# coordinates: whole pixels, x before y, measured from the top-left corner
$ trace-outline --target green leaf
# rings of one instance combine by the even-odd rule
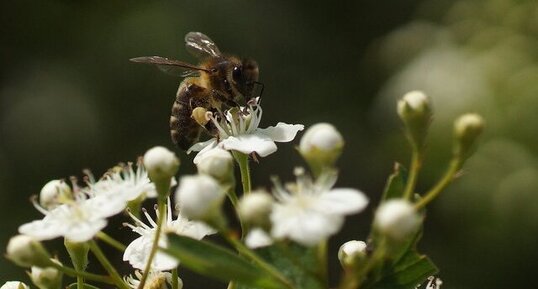
[[[279,243],[271,246],[258,249],[256,251],[264,260],[271,264],[277,269],[294,284],[294,288],[301,289],[323,289],[327,287],[321,277],[321,270],[323,269],[317,257],[317,252],[316,248],[309,248],[293,243]],[[237,289],[255,289],[244,284],[238,284]]]
[[[393,172],[387,180],[383,193],[381,201],[385,201],[389,199],[396,198],[402,198],[404,193],[405,187],[405,182],[406,174],[405,170],[401,164],[395,163]]]
[[[165,252],[181,261],[181,265],[186,267],[200,274],[226,282],[231,280],[257,288],[274,289],[279,289],[284,287],[279,281],[264,272],[258,267],[231,251],[220,246],[204,241],[196,240],[185,236],[181,236],[174,234],[168,234],[169,248],[161,249]]]
[[[92,285],[86,284],[84,284],[84,289],[99,289],[99,288]],[[77,283],[73,283],[69,285],[65,288],[68,289],[77,289]]]
[[[414,289],[419,284],[423,283],[428,277],[437,273],[438,269],[427,256],[421,255],[414,251],[409,251],[399,262],[383,273],[385,273],[380,280],[364,288],[373,289]]]

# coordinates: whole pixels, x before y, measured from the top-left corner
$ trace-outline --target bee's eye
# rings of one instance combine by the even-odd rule
[[[233,69],[232,76],[235,81],[237,81],[241,78],[242,74],[242,70],[241,67],[237,66],[236,65]]]

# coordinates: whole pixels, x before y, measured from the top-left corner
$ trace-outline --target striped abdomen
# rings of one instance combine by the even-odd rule
[[[170,131],[172,141],[179,147],[184,150],[188,150],[193,144],[197,142],[203,129],[191,116],[193,109],[197,107],[209,108],[209,90],[186,79],[183,81],[178,90],[176,98],[172,107],[170,122]]]

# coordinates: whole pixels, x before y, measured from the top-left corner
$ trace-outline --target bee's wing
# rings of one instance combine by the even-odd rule
[[[160,70],[172,75],[184,77],[194,76],[200,73],[198,71],[203,71],[210,72],[207,69],[200,67],[187,63],[158,56],[144,56],[130,59],[130,61],[138,63],[143,63],[156,65]]]
[[[192,55],[199,58],[212,57],[217,57],[221,55],[220,51],[214,42],[207,36],[199,32],[190,32],[185,35],[186,48]]]

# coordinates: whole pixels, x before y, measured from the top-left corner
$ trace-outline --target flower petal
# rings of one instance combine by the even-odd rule
[[[129,262],[133,267],[137,269],[144,270],[150,254],[152,247],[152,240],[151,236],[141,236],[129,244],[124,253],[123,260]],[[158,251],[154,258],[151,266],[152,270],[162,271],[169,270],[176,268],[179,263],[180,262],[173,258],[168,255]],[[160,246],[165,246],[167,241],[160,240],[159,243]]]
[[[280,142],[289,142],[293,140],[298,132],[304,130],[304,125],[296,124],[293,125],[280,122],[275,126],[271,126],[264,129],[258,128],[256,132],[262,133],[270,137],[273,141]]]
[[[316,205],[317,211],[324,212],[330,214],[344,214],[342,215],[358,213],[363,210],[367,206],[368,202],[368,198],[360,191],[355,189],[347,188],[340,188],[334,189],[326,193],[321,194]]]
[[[211,139],[211,140],[201,143],[197,143],[201,145],[200,146],[200,149],[199,152],[193,160],[193,163],[196,164],[198,163],[204,154],[208,152],[217,147],[217,143],[216,139]],[[188,152],[189,154],[191,150],[194,151],[198,151],[198,148],[194,149],[193,149],[197,144],[196,144],[191,147]],[[203,147],[201,147],[201,146],[205,146]]]
[[[206,141],[196,143],[190,147],[187,151],[187,154],[189,154],[193,151],[201,151],[205,148],[213,144],[216,140],[217,139],[213,138]]]
[[[258,133],[253,134],[242,135],[235,137],[231,136],[223,140],[220,144],[224,149],[229,150],[235,150],[241,152],[245,154],[249,154],[255,152],[262,157],[264,157],[270,154],[275,152],[277,149],[276,145],[272,139],[268,136],[264,134]]]
[[[257,248],[264,247],[272,245],[273,241],[269,235],[263,230],[259,228],[253,228],[247,235],[245,239],[245,242],[246,246],[252,249]]]

